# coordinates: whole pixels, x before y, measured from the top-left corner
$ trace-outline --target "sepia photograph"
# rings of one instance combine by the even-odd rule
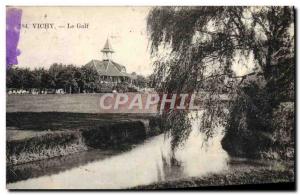
[[[6,6],[6,184],[9,191],[17,190],[195,190],[237,189],[296,190],[296,161],[296,58],[295,54],[296,34],[296,9],[292,6],[92,6]]]

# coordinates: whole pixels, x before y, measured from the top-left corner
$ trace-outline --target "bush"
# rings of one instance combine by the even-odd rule
[[[294,103],[292,102],[284,102],[286,103],[281,103],[277,110],[276,108],[273,113],[272,126],[274,132],[272,136],[272,140],[274,140],[271,147],[269,151],[263,153],[263,157],[270,158],[274,158],[270,153],[276,154],[274,155],[278,158],[287,160],[288,159],[294,159],[295,138],[295,134],[294,111]]]
[[[267,158],[278,159],[287,158],[286,155],[293,156],[293,152],[289,151],[293,146],[291,141],[294,130],[294,112],[286,107],[278,106],[277,99],[275,99],[261,81],[250,81],[245,83],[238,92],[237,97],[230,108],[229,116],[229,120],[227,124],[224,137],[222,141],[222,147],[232,156],[252,158]]]

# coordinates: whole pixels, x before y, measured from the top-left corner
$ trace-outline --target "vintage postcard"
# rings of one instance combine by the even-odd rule
[[[181,189],[228,189],[232,187],[251,190],[260,189],[295,189],[295,30],[295,7],[283,6],[193,6],[144,7],[66,6],[6,6],[6,182],[8,190],[41,190],[88,189],[101,190],[120,189],[124,190]]]

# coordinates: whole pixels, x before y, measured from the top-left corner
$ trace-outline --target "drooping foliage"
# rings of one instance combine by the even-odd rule
[[[209,97],[203,105],[205,110],[202,120],[201,131],[205,132],[208,136],[212,136],[213,125],[223,124],[227,126],[226,131],[239,130],[242,119],[236,116],[244,114],[246,127],[242,131],[271,131],[270,127],[272,112],[282,101],[292,100],[294,95],[294,10],[290,7],[223,7],[156,7],[150,11],[147,22],[152,54],[156,60],[154,64],[154,79],[157,84],[157,90],[169,93],[188,93],[205,91]],[[174,143],[183,140],[189,133],[182,133],[181,127],[174,123],[174,112],[170,113],[164,113],[163,117],[168,125],[166,130],[171,131]],[[226,93],[232,101],[229,107],[221,101],[220,95]],[[246,65],[248,72],[243,73],[233,69],[237,63],[240,70]],[[178,116],[187,119],[187,115],[177,111]],[[265,122],[255,116],[266,115]],[[259,122],[259,126],[252,125],[255,120]]]

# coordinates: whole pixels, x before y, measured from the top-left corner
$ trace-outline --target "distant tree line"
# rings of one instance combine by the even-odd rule
[[[36,68],[32,70],[28,68],[13,67],[7,70],[6,85],[8,89],[21,89],[31,91],[29,90],[35,89],[39,91],[63,89],[64,93],[72,93],[95,92],[101,92],[102,89],[111,87],[109,83],[103,83],[96,70],[93,66],[86,65],[81,67],[77,67],[73,65],[65,65],[56,63],[51,65],[49,69],[41,68]],[[139,87],[147,87],[147,81],[145,77],[137,74],[137,78],[135,81],[135,85]]]

